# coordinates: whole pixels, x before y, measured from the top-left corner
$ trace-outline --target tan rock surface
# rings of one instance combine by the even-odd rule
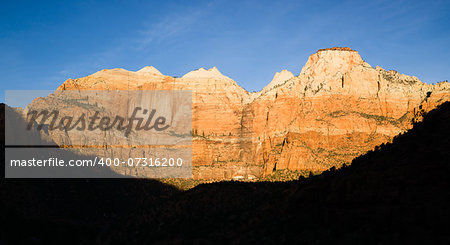
[[[300,75],[295,77],[289,72],[285,70],[275,75],[273,81],[260,92],[250,94],[229,78],[220,73],[216,67],[206,70],[202,68],[188,73],[181,78],[176,78],[163,75],[153,67],[146,67],[136,73],[121,69],[103,70],[83,78],[66,80],[58,89],[67,90],[192,90],[193,95],[192,114],[194,178],[230,179],[235,176],[263,176],[280,169],[311,171],[320,171],[349,162],[355,157],[382,143],[390,141],[394,136],[410,128],[413,120],[420,120],[421,114],[450,99],[450,83],[444,82],[434,85],[422,83],[416,77],[404,75],[394,71],[386,71],[379,67],[373,68],[363,60],[357,52],[347,48],[334,48],[320,50],[310,56],[306,64],[301,70]]]

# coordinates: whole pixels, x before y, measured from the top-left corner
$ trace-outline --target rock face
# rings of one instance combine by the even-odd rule
[[[421,119],[422,112],[428,111],[450,99],[450,83],[444,82],[434,85],[422,83],[416,77],[404,75],[394,71],[387,71],[379,67],[373,68],[361,58],[357,52],[348,48],[321,49],[310,57],[298,76],[294,76],[291,72],[285,70],[275,75],[273,80],[260,92],[250,93],[246,91],[229,78],[221,74],[216,67],[207,70],[202,68],[188,73],[180,78],[163,75],[153,67],[146,67],[136,72],[120,69],[104,70],[83,78],[66,80],[58,89],[67,90],[193,90],[193,113],[192,117],[194,178],[211,179],[230,179],[236,176],[250,177],[260,177],[282,169],[310,171],[322,171],[334,166],[339,166],[372,149],[377,145],[388,142],[396,135],[412,127],[412,121]]]
[[[286,70],[282,70],[281,72],[276,72],[271,82],[265,87],[263,89],[261,92],[263,93],[273,88],[282,84],[288,80],[292,78],[294,78],[294,76],[291,72]]]
[[[136,72],[139,73],[146,73],[153,74],[157,76],[162,76],[164,75],[155,68],[156,67],[151,66],[147,66],[143,68]]]

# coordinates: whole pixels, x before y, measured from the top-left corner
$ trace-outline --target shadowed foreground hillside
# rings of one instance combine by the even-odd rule
[[[449,244],[449,197],[450,151],[450,103],[445,103],[425,116],[424,121],[415,125],[413,129],[395,138],[392,144],[384,145],[354,160],[351,166],[336,170],[329,170],[320,175],[296,181],[280,183],[266,183],[224,182],[200,185],[193,189],[182,192],[150,180],[128,179],[108,179],[102,180],[88,179],[34,179],[30,180],[6,179],[1,182],[0,190],[3,225],[0,242],[13,244],[22,241],[38,244],[58,243],[113,244],[216,243],[292,243],[319,244],[422,244],[426,243]]]
[[[75,169],[80,175],[87,176],[92,175],[92,171],[102,171],[105,176],[120,178],[121,179],[2,179],[0,183],[0,204],[1,216],[0,244],[91,244],[101,230],[109,223],[136,210],[141,210],[146,207],[166,200],[172,195],[179,192],[175,187],[167,185],[155,180],[141,179],[126,179],[111,171],[95,169]],[[51,151],[40,148],[27,148],[27,152],[46,154],[50,157],[59,157],[67,159],[84,159],[85,157],[66,150],[53,147]],[[1,103],[0,119],[1,145],[3,149],[1,154],[2,163],[0,169],[4,177],[5,166],[4,111],[13,109]],[[38,145],[42,144],[39,135],[28,138],[28,142]],[[15,122],[22,123],[16,117]],[[11,112],[9,116],[15,116]],[[17,138],[23,135],[16,135]]]
[[[289,183],[250,183],[226,182],[202,185],[176,196],[162,207],[143,210],[122,219],[105,231],[97,240],[99,244],[107,242],[111,244],[126,243],[130,244],[179,242],[186,241],[197,242],[252,243],[256,242],[322,244],[385,244],[428,243],[449,244],[450,240],[448,235],[450,214],[448,205],[450,164],[449,166],[450,103],[446,103],[428,114],[423,122],[418,124],[406,134],[396,137],[392,144],[381,146],[376,150],[354,160],[351,166],[335,171],[328,171],[318,176]]]

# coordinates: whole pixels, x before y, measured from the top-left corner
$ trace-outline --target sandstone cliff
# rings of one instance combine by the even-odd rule
[[[146,67],[136,72],[119,69],[103,70],[83,78],[66,80],[57,90],[191,90],[193,94],[192,103],[193,161],[195,178],[212,179],[229,179],[236,176],[247,178],[260,177],[282,169],[312,171],[321,171],[350,162],[354,158],[382,143],[390,141],[394,136],[412,127],[413,120],[420,120],[423,113],[450,99],[450,84],[445,82],[434,85],[423,83],[415,77],[401,74],[395,71],[387,71],[379,67],[373,68],[361,58],[357,52],[348,48],[321,49],[311,55],[298,76],[286,71],[276,74],[272,82],[258,93],[248,93],[234,81],[220,73],[216,67],[207,70],[202,68],[188,73],[180,78],[163,75],[155,67]],[[36,100],[29,107],[37,106],[43,101]]]

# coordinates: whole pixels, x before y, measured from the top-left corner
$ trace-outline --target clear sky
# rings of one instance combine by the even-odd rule
[[[402,73],[416,76],[424,82],[433,83],[450,79],[450,1],[354,1],[153,1],[132,1],[2,1],[0,11],[0,82],[4,90],[29,89],[52,90],[69,78],[83,77],[105,68],[122,68],[134,71],[148,65],[154,66],[166,75],[179,76],[201,67],[209,68],[215,66],[225,75],[230,77],[247,90],[254,91],[262,89],[272,78],[275,72],[286,68],[297,75],[310,54],[321,48],[337,46],[347,46],[359,51],[363,59],[373,66],[379,65],[386,69],[394,69]]]

